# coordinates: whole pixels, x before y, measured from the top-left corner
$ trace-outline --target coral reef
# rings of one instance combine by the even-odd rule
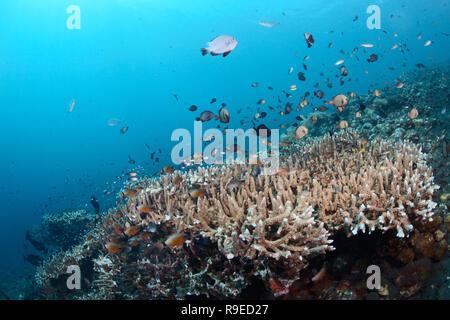
[[[431,198],[437,187],[434,183],[432,174],[419,147],[410,142],[378,140],[366,144],[354,130],[343,130],[335,135],[302,140],[284,149],[281,159],[282,168],[275,175],[261,175],[254,165],[238,164],[205,167],[175,172],[156,178],[140,180],[121,193],[118,210],[111,210],[103,218],[95,237],[66,253],[62,252],[48,261],[38,273],[40,283],[58,283],[68,264],[92,264],[90,272],[92,281],[79,298],[88,299],[106,299],[183,298],[202,295],[219,298],[240,295],[253,276],[267,282],[275,275],[287,288],[300,279],[300,274],[312,260],[334,249],[332,237],[339,231],[351,237],[361,232],[395,230],[396,237],[403,238],[415,230],[415,226],[433,222],[433,209],[435,205]],[[182,233],[188,240],[179,247],[165,246],[162,241],[175,233]],[[115,245],[114,250],[108,249],[107,243]],[[180,183],[173,183],[175,177]]]
[[[46,244],[46,246],[54,250],[63,249],[61,250],[66,250],[79,243],[84,236],[95,223],[95,216],[91,214],[87,214],[86,210],[76,210],[78,211],[45,213],[42,217],[42,220],[40,225],[34,227],[32,231],[31,230],[32,237]]]

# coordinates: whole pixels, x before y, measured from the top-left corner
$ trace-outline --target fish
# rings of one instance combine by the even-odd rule
[[[137,209],[139,212],[140,213],[148,213],[146,214],[153,212],[153,209],[148,206],[142,205],[141,205],[137,207]]]
[[[364,43],[359,46],[367,48],[372,48],[374,45],[370,43]]]
[[[189,111],[196,111],[197,110],[197,106],[196,105],[192,105],[189,107]]]
[[[107,125],[111,127],[117,126],[121,121],[121,120],[116,118],[112,118],[108,120]]]
[[[139,227],[135,226],[131,226],[129,227],[124,230],[124,234],[130,237],[135,235],[140,232],[140,231]]]
[[[395,87],[398,88],[402,88],[404,84],[403,83],[401,80],[397,79],[396,78],[396,82]]]
[[[381,92],[377,89],[376,88],[373,92],[373,94],[377,97],[379,97],[381,94]]]
[[[333,65],[337,66],[343,63],[344,63],[344,59],[340,59],[342,60],[339,60]]]
[[[355,16],[352,21],[354,22],[358,20],[358,16]]]
[[[349,125],[347,121],[345,120],[341,120],[343,121],[340,121],[338,126],[339,126],[340,129],[344,129],[348,128]]]
[[[225,57],[235,49],[238,43],[237,40],[230,36],[225,35],[221,35],[208,42],[208,46],[207,48],[203,48],[202,47],[201,52],[203,56],[207,55],[209,53],[214,56],[222,54],[224,58]]]
[[[222,107],[219,111],[219,118],[221,123],[228,123],[230,120],[230,115],[228,111],[225,107]]]
[[[412,108],[408,114],[408,116],[410,119],[414,119],[418,117],[419,113],[417,109],[416,108]]]
[[[98,200],[93,196],[92,195],[90,201],[93,207],[94,207],[94,211],[96,215],[98,215],[100,211],[100,208]]]
[[[30,231],[26,231],[26,240],[28,240],[33,246],[33,247],[39,251],[41,251],[45,250],[45,246],[44,243],[38,241],[32,238]]]
[[[311,47],[314,42],[314,39],[312,35],[306,32],[304,34],[304,38],[306,43],[309,49]]]
[[[214,116],[214,114],[210,111],[204,111],[200,114],[199,121],[205,122],[211,120]]]
[[[324,106],[319,106],[319,107],[314,109],[317,111],[323,112],[328,110],[330,108],[328,108]]]
[[[164,172],[170,174],[172,174],[174,172],[173,167],[169,166],[164,166],[163,171]]]
[[[111,253],[120,253],[122,251],[120,246],[117,244],[113,242],[109,242],[105,244],[105,248]]]
[[[372,63],[378,60],[378,56],[375,54],[371,54],[369,58],[366,60],[370,63]]]
[[[182,233],[176,233],[169,236],[164,243],[164,244],[170,248],[177,247],[181,247],[187,239],[185,235]]]
[[[259,85],[259,83],[258,82],[254,82],[254,84],[253,82],[251,86],[254,87],[258,87]]]
[[[322,90],[318,90],[314,92],[314,95],[319,98],[322,99],[324,96],[324,92]]]
[[[349,100],[348,97],[343,94],[339,94],[339,95],[334,96],[331,101],[327,101],[328,104],[331,104],[338,108],[341,107],[341,108],[345,107],[348,103]]]
[[[123,135],[124,134],[128,131],[129,127],[130,126],[126,126],[126,127],[121,128],[120,133],[121,134]]]
[[[173,93],[173,95],[177,102],[179,101],[178,97],[176,93]]]
[[[190,190],[190,194],[192,198],[196,198],[203,197],[205,194],[204,190],[201,188],[195,188],[197,187],[194,188]]]
[[[256,103],[260,105],[262,104],[265,104],[266,102],[266,100],[262,99],[261,99]]]
[[[69,105],[69,107],[67,111],[67,113],[71,113],[72,112],[75,105],[75,99],[72,99]]]
[[[302,125],[302,126],[297,127],[297,129],[295,131],[295,138],[297,139],[301,139],[305,137],[308,133],[308,129],[307,127]]]
[[[261,137],[266,138],[270,136],[271,136],[271,131],[266,125],[262,124],[260,125],[256,127],[258,128],[254,129],[256,131],[256,135]]]
[[[258,24],[265,27],[272,28],[279,25],[280,24],[279,22],[275,22],[262,20],[258,22]]]
[[[139,173],[133,171],[126,173],[126,174],[131,177],[135,177],[139,175],[137,174]]]
[[[212,98],[212,101],[211,99],[210,104],[212,104],[216,102],[218,100],[216,98]]]
[[[431,40],[428,40],[424,45],[426,48],[428,46],[432,43]]]
[[[294,68],[292,67],[290,67],[288,71],[288,74],[291,74],[293,72]]]
[[[299,80],[304,81],[306,80],[305,76],[303,72],[298,72],[298,73],[297,75]]]
[[[418,63],[417,65],[416,63],[416,67],[420,69],[426,68],[425,67],[422,63]]]

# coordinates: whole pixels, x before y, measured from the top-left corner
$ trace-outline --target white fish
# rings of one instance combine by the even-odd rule
[[[431,44],[431,40],[428,40],[424,45],[425,47],[430,45]]]
[[[274,27],[280,24],[279,22],[274,22],[261,20],[261,21],[257,22],[259,23],[259,25],[270,28]]]
[[[67,112],[70,113],[72,112],[75,105],[75,99],[72,99],[71,101],[68,109]]]
[[[374,46],[373,44],[369,43],[365,43],[361,44],[361,48],[362,47],[370,48]]]
[[[342,59],[338,61],[334,64],[336,66],[341,64],[344,63],[344,60]]]
[[[289,74],[291,74],[293,72],[294,68],[292,67],[290,67],[288,73]]]
[[[115,118],[111,118],[113,119],[109,119],[107,124],[109,125],[107,126],[113,127],[118,125],[121,121],[122,120]]]
[[[234,50],[237,44],[237,40],[230,36],[225,35],[221,35],[208,42],[208,48],[202,48],[201,51],[203,56],[204,56],[209,53],[214,56],[217,55],[223,54],[223,57],[225,57],[233,50]]]

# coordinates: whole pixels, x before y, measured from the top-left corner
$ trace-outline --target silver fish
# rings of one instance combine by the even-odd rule
[[[225,57],[233,50],[234,50],[237,44],[237,40],[230,36],[222,35],[221,35],[208,42],[208,47],[206,48],[202,48],[201,51],[203,56],[207,55],[209,53],[214,56],[217,55],[223,54],[223,57]]]

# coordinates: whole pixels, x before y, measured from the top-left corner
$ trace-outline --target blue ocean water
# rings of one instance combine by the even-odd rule
[[[295,1],[253,0],[208,1],[82,0],[1,0],[0,5],[0,107],[2,122],[0,129],[0,191],[2,207],[0,214],[0,273],[24,268],[23,254],[32,250],[23,248],[25,232],[39,222],[42,212],[85,209],[92,211],[89,201],[91,195],[95,195],[103,210],[114,205],[116,194],[123,182],[116,177],[135,168],[150,175],[171,164],[169,154],[174,143],[170,141],[171,132],[177,128],[191,129],[199,112],[189,112],[188,107],[194,104],[201,110],[217,111],[221,103],[226,103],[231,115],[230,127],[241,128],[240,120],[255,113],[257,101],[263,98],[276,103],[276,94],[267,92],[266,87],[271,85],[277,93],[295,83],[299,89],[293,96],[300,97],[306,91],[314,91],[314,83],[323,81],[320,71],[331,78],[336,70],[334,63],[343,57],[339,50],[345,51],[345,65],[351,73],[352,81],[340,86],[324,89],[327,97],[350,91],[364,93],[390,83],[403,72],[414,69],[417,62],[430,66],[448,61],[450,43],[445,33],[450,32],[449,1],[377,1],[355,0],[336,1],[314,0]],[[238,42],[236,49],[225,58],[201,55],[200,50],[208,41],[221,34],[233,36]],[[366,8],[375,4],[381,8],[381,29],[368,30]],[[81,8],[81,29],[67,29],[66,22],[70,15],[65,11],[71,4]],[[289,118],[281,119],[273,112],[262,122],[270,128],[277,128]],[[308,55],[306,81],[298,82],[295,74],[302,69],[303,58]],[[316,42],[308,49],[302,36],[304,31],[313,34]],[[382,48],[373,48],[362,54],[361,42],[381,44]],[[365,63],[370,52],[383,56],[378,63]],[[280,23],[275,27],[267,28],[257,24],[261,19]],[[404,54],[389,48],[403,42],[409,50]],[[359,47],[359,61],[347,57],[355,47]],[[106,124],[112,117],[123,121],[117,126],[111,127]],[[154,164],[149,155],[155,151],[160,161]],[[72,99],[76,101],[73,112],[66,112]],[[119,129],[129,125],[128,133],[121,135]],[[306,107],[299,114],[308,114],[312,107]],[[257,88],[250,87],[255,80],[261,85]],[[423,46],[426,40],[432,40],[431,46]],[[213,97],[218,98],[215,105],[209,103]],[[290,66],[297,70],[288,76]],[[129,164],[129,157],[135,160],[135,164]],[[214,122],[203,127],[215,127]]]

